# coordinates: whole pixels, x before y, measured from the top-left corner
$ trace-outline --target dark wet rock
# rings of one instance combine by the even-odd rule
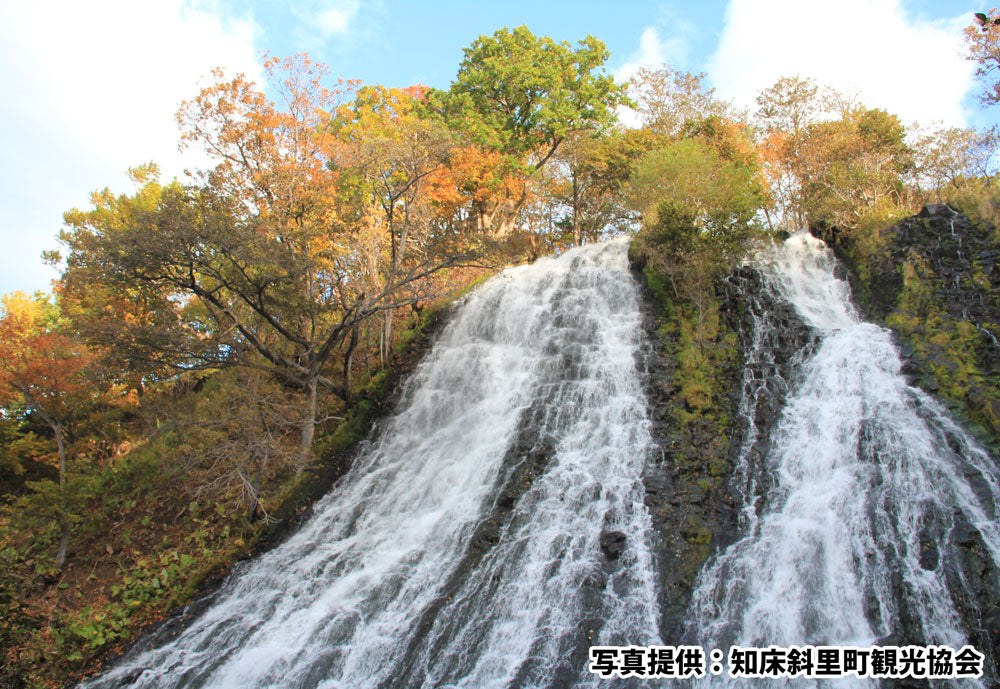
[[[998,322],[995,301],[979,291],[1000,285],[1000,272],[994,269],[997,253],[994,227],[989,223],[975,224],[965,215],[944,204],[928,204],[918,215],[903,219],[885,231],[888,243],[885,251],[872,258],[863,270],[853,264],[851,253],[842,235],[827,227],[812,228],[813,233],[828,242],[849,269],[848,276],[857,301],[868,318],[878,320],[886,318],[894,309],[903,284],[903,263],[916,266],[937,283],[935,296],[953,316],[972,322]],[[981,276],[987,277],[992,286],[982,284]],[[861,280],[858,275],[867,272],[868,280]]]
[[[481,523],[478,527],[472,541],[472,548],[483,550],[489,549],[500,541],[502,529],[497,521],[493,520],[489,520]]]
[[[919,561],[922,568],[926,570],[933,570],[937,568],[939,561],[939,550],[935,541],[931,540],[921,541],[920,552],[920,556]]]
[[[907,358],[904,358],[900,371],[901,374],[910,378],[914,378],[922,373],[921,367],[911,359]]]
[[[626,546],[627,538],[625,534],[619,531],[604,531],[600,534],[599,541],[600,549],[609,560],[616,560],[620,557]]]
[[[841,261],[850,268],[848,275],[857,305],[865,318],[889,327],[903,327],[907,334],[902,344],[903,372],[912,383],[933,394],[948,398],[944,402],[964,420],[972,423],[971,430],[996,454],[1000,453],[1000,395],[996,386],[982,383],[1000,378],[1000,269],[996,268],[1000,251],[1000,237],[992,222],[973,222],[968,216],[945,204],[929,204],[916,216],[904,218],[881,232],[885,247],[863,265],[854,265],[855,252],[846,233],[835,234],[829,228],[817,227],[812,232],[830,242]],[[904,282],[914,285],[912,291],[904,291]]]
[[[728,392],[714,421],[707,416],[679,424],[674,376],[676,361],[671,353],[677,342],[665,339],[653,297],[646,292],[646,329],[650,350],[645,362],[652,435],[658,446],[644,476],[645,500],[657,538],[653,548],[658,562],[662,637],[665,643],[684,643],[685,615],[698,573],[713,554],[739,538],[738,486],[733,486],[733,471],[740,449],[751,426],[761,432],[757,443],[748,450],[754,462],[765,456],[767,433],[780,416],[786,394],[795,380],[798,362],[818,341],[814,332],[803,324],[791,306],[771,297],[758,271],[743,267],[726,279],[719,289],[720,313],[728,329],[737,335],[739,354],[728,369],[721,372]],[[753,364],[744,380],[745,365],[757,326],[764,327],[764,356]],[[744,385],[752,386],[756,401],[751,419],[743,418],[739,411]],[[720,425],[721,415],[732,421]],[[767,386],[754,383],[767,380]]]
[[[135,683],[142,675],[146,670],[146,668],[139,668],[123,676],[119,681],[119,687],[128,687]]]
[[[924,218],[932,217],[942,215],[951,215],[955,212],[946,204],[935,203],[925,205],[919,213],[919,217]]]
[[[994,608],[984,611],[982,617],[982,625],[983,631],[995,638],[1000,638],[1000,607],[994,607]]]
[[[997,661],[1000,657],[1000,592],[996,589],[1000,575],[988,552],[983,548],[978,534],[973,526],[958,516],[949,536],[957,547],[957,559],[946,563],[945,571],[950,595],[967,631],[969,643],[986,655],[986,674],[988,686],[999,686]]]
[[[879,637],[876,639],[873,645],[880,646],[898,646],[907,644],[907,638],[903,635],[899,633],[892,633]]]
[[[980,540],[978,529],[962,517],[960,513],[957,513],[955,522],[950,533],[950,540],[961,547],[966,548],[975,548],[979,546]]]

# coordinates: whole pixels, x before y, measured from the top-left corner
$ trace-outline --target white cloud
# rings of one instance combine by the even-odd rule
[[[316,13],[313,18],[315,24],[325,39],[333,35],[347,33],[351,23],[357,14],[360,6],[359,0],[335,0]]]
[[[731,0],[718,48],[709,63],[709,73],[721,97],[734,99],[740,105],[753,106],[756,94],[782,76],[798,74],[845,92],[857,92],[866,105],[883,108],[901,117],[904,122],[939,120],[951,125],[963,125],[966,119],[960,102],[973,84],[973,65],[963,58],[964,50],[961,28],[969,22],[967,15],[943,22],[909,18],[898,0],[843,0],[835,5],[794,0]]]
[[[347,40],[357,39],[357,20],[362,7],[361,0],[303,0],[290,8],[291,13],[298,21],[292,33],[296,44],[312,51],[323,50],[331,39],[336,38],[339,44]],[[371,9],[374,0],[367,0],[365,9]]]
[[[640,36],[638,47],[614,73],[616,80],[623,81],[627,80],[642,68],[654,68],[669,62],[674,53],[678,53],[679,39],[674,39],[669,43],[661,41],[657,28],[650,26],[645,28]]]
[[[641,68],[656,68],[666,64],[676,68],[684,68],[687,62],[692,42],[700,33],[700,29],[676,10],[668,6],[660,6],[656,21],[652,25],[645,27],[640,36],[638,47],[614,72],[615,79],[626,80],[632,76]]]
[[[74,206],[87,206],[90,191],[108,186],[127,192],[126,168],[151,160],[158,162],[167,176],[177,175],[200,159],[192,152],[177,152],[179,134],[174,118],[180,100],[195,96],[202,79],[217,65],[260,81],[260,68],[254,43],[260,32],[252,19],[227,17],[216,10],[194,6],[182,0],[162,0],[152,3],[129,0],[99,0],[88,2],[42,3],[0,3],[0,23],[4,34],[0,44],[0,85],[6,97],[0,116],[0,150],[4,151],[0,171],[0,240],[6,248],[0,254],[0,291],[46,288],[52,274],[40,265],[40,250],[54,247],[62,212]]]

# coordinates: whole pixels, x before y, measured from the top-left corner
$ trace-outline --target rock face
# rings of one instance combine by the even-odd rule
[[[759,456],[765,451],[769,432],[785,404],[785,397],[799,380],[798,366],[813,350],[818,341],[815,332],[805,324],[790,304],[774,297],[766,287],[759,271],[744,266],[727,278],[725,307],[738,335],[743,366],[736,419],[739,443],[745,442],[752,428],[757,429],[751,453]]]
[[[647,505],[660,540],[657,545],[660,581],[661,632],[664,643],[683,643],[683,620],[698,573],[710,556],[739,537],[739,486],[733,471],[740,452],[749,452],[756,458],[764,457],[768,433],[778,418],[802,353],[814,342],[811,330],[802,323],[790,305],[770,297],[758,272],[746,267],[728,277],[718,294],[721,315],[729,330],[737,334],[739,354],[736,363],[723,373],[729,394],[718,415],[732,420],[723,428],[707,416],[682,424],[678,422],[675,375],[677,362],[668,351],[673,343],[665,341],[654,297],[647,292],[646,327],[651,350],[647,359],[647,380],[653,438],[659,444],[660,460],[649,467],[644,478]],[[769,385],[754,384],[767,379]]]
[[[617,560],[625,549],[627,538],[625,534],[619,531],[605,531],[600,534],[599,544],[602,551],[608,560]]]
[[[929,204],[918,215],[906,218],[885,231],[886,248],[865,265],[858,265],[850,243],[834,243],[834,249],[851,269],[850,277],[858,305],[866,317],[899,332],[905,373],[927,391],[940,396],[964,419],[984,428],[980,437],[996,452],[1000,447],[1000,390],[995,382],[1000,376],[1000,234],[990,222],[976,223],[945,204]]]
[[[991,298],[1000,287],[1000,271],[996,229],[990,223],[974,224],[969,217],[943,204],[931,204],[924,207],[918,215],[903,220],[888,230],[890,241],[887,252],[871,268],[871,297],[868,305],[874,318],[886,318],[896,306],[903,280],[900,268],[905,261],[924,264],[936,276],[935,299],[955,318],[973,322],[995,323],[1000,321],[996,300]]]
[[[678,427],[674,377],[676,362],[668,355],[672,342],[664,340],[653,297],[649,296],[648,328],[650,347],[647,374],[653,436],[660,444],[661,460],[648,468],[645,480],[649,510],[660,539],[658,549],[663,643],[684,643],[683,620],[698,573],[710,557],[738,537],[740,523],[736,505],[741,504],[741,472],[734,470],[740,460],[752,466],[767,456],[770,431],[779,419],[787,397],[800,381],[800,364],[809,358],[819,339],[787,303],[772,296],[757,270],[743,268],[730,275],[719,295],[723,319],[738,337],[740,360],[725,376],[730,393],[726,414],[733,420],[726,432],[730,442],[722,454],[716,436],[720,429],[701,420]],[[938,330],[963,331],[975,342],[975,365],[993,373],[993,383],[979,385],[996,394],[999,376],[990,331],[998,321],[995,299],[1000,292],[1000,266],[993,268],[997,257],[995,229],[978,226],[944,206],[931,207],[891,229],[890,250],[862,277],[855,271],[848,277],[863,296],[858,305],[868,318],[898,329],[905,362],[902,372],[932,391],[948,383],[947,372],[969,372],[969,363],[943,344]],[[989,654],[1000,654],[1000,603],[996,583],[1000,576],[972,526],[957,520],[950,537],[961,549],[961,562],[948,561],[930,536],[919,534],[923,546],[920,563],[927,570],[943,566],[967,573],[951,592],[973,645]],[[922,632],[903,604],[898,621],[900,638],[921,638]],[[890,582],[900,601],[907,600],[901,580]],[[974,400],[976,385],[973,379],[966,396]],[[766,493],[770,486],[755,485],[752,489]]]

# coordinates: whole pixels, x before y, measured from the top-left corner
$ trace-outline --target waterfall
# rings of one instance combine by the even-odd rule
[[[408,382],[397,413],[384,423],[337,487],[316,505],[314,516],[288,540],[233,574],[207,610],[172,640],[156,648],[135,651],[85,687],[290,688],[581,686],[595,682],[586,668],[588,644],[659,644],[650,519],[645,507],[642,474],[651,446],[641,374],[643,353],[638,290],[626,267],[626,238],[574,250],[499,274],[468,297]],[[601,551],[601,536],[615,531],[625,536],[624,549],[616,561]]]
[[[285,542],[234,572],[205,611],[174,638],[150,648],[138,647],[87,687],[366,689],[643,686],[640,680],[603,680],[587,671],[589,645],[661,645],[652,527],[641,479],[653,450],[642,383],[646,353],[638,290],[627,269],[625,238],[577,249],[499,274],[467,297],[405,387],[397,411],[378,428],[337,487],[316,505],[313,517]],[[983,639],[975,605],[982,586],[996,587],[1000,556],[1000,474],[991,458],[933,399],[906,381],[890,331],[860,320],[829,250],[803,232],[756,259],[765,294],[746,294],[750,322],[740,412],[745,419],[734,479],[743,537],[714,556],[699,575],[689,608],[684,641],[705,648],[829,645],[947,645],[956,649]],[[806,345],[776,357],[775,343],[784,342],[775,303],[807,325]],[[731,680],[723,673],[680,684],[783,686],[779,680]],[[986,677],[938,683],[943,687],[987,687],[996,677],[989,659]],[[822,681],[825,687],[875,686],[877,680],[850,677]],[[758,424],[780,400],[783,404],[773,424]],[[795,686],[818,686],[800,677]]]
[[[967,561],[970,550],[979,554],[981,564],[995,572],[1000,560],[1000,475],[988,454],[949,417],[942,406],[902,377],[900,356],[888,330],[862,321],[852,306],[847,284],[836,276],[834,259],[820,241],[802,232],[762,254],[756,262],[771,296],[789,303],[814,333],[814,343],[798,358],[783,411],[771,430],[764,452],[753,453],[745,442],[737,468],[744,536],[719,554],[699,576],[688,616],[687,635],[709,650],[732,646],[804,645],[940,644],[958,648],[969,642],[968,617],[975,617],[974,567]],[[744,379],[744,414],[752,417],[756,396],[768,381]],[[875,686],[874,679],[823,680],[823,686]],[[940,682],[941,686],[989,687],[990,678]],[[722,675],[705,677],[704,684],[747,686],[748,680],[732,680]],[[764,313],[753,320],[757,329],[775,328]],[[815,680],[798,679],[794,686],[818,686]],[[750,351],[750,362],[766,358],[765,353]],[[748,681],[753,686],[770,686],[769,679]],[[754,343],[768,340],[757,332]]]

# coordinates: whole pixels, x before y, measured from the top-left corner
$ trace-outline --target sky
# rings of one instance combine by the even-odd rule
[[[363,0],[129,0],[45,1],[0,0],[0,189],[0,292],[48,290],[57,271],[41,262],[41,251],[59,248],[57,237],[65,210],[88,207],[91,192],[108,187],[117,193],[133,192],[126,170],[149,161],[157,162],[168,179],[205,163],[194,151],[178,152],[177,104],[196,95],[214,66],[261,81],[262,55],[286,56],[302,52],[329,65],[333,76],[392,86],[422,84],[445,89],[454,77],[466,47],[480,35],[524,24],[534,33],[573,43],[589,34],[605,41],[610,54],[606,70],[624,79],[641,67],[665,65],[704,74],[720,96],[751,107],[755,94],[781,76],[797,74],[860,96],[863,103],[898,114],[904,122],[941,123],[950,126],[990,126],[1000,122],[1000,107],[985,111],[978,106],[973,64],[966,60],[961,30],[991,4],[977,0],[842,0],[836,4],[787,0],[703,0],[699,2],[550,2],[511,0],[490,3],[447,1]]]

